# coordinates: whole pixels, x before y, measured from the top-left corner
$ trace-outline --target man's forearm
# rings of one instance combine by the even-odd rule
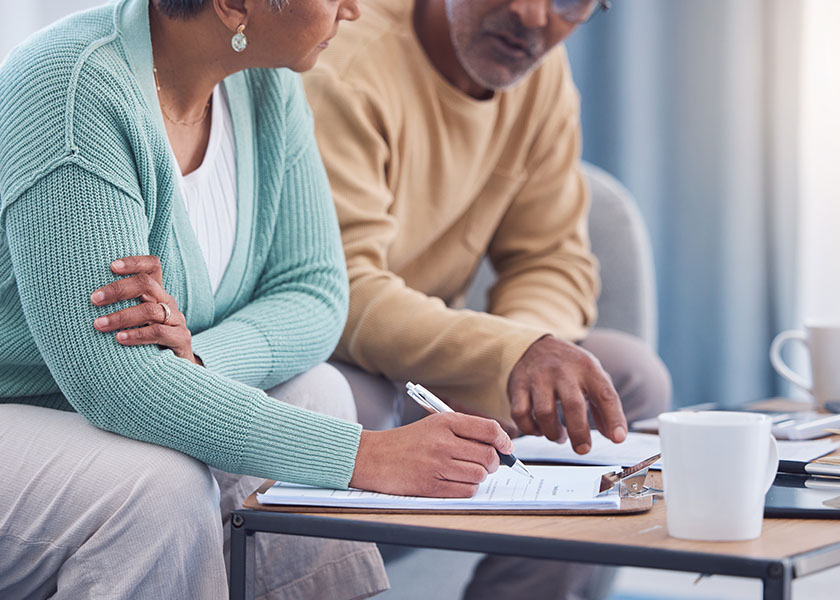
[[[357,364],[369,372],[380,373],[392,380],[401,381],[411,379],[419,381],[447,400],[451,399],[484,415],[509,420],[509,408],[506,392],[507,379],[513,366],[532,343],[547,332],[543,329],[521,324],[505,318],[484,313],[448,308],[440,299],[431,297],[409,288],[393,274],[372,269],[360,276],[351,269],[351,296],[350,315],[336,355],[340,359]]]

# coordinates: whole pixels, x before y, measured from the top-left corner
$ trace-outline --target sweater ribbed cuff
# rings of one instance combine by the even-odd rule
[[[346,489],[353,474],[362,428],[359,424],[312,412],[266,396],[256,412],[261,416],[252,425],[251,433],[245,444],[241,472],[267,472],[274,479],[291,483],[300,483],[331,488]]]
[[[205,367],[240,382],[260,388],[272,370],[273,360],[271,346],[261,331],[248,323],[236,320],[227,320],[192,337],[192,345],[194,354],[200,357]]]

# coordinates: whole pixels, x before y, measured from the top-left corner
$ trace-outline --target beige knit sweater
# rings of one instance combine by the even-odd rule
[[[506,389],[509,372],[531,343],[548,332],[572,340],[583,338],[596,317],[597,265],[589,250],[586,229],[588,198],[579,167],[580,142],[579,101],[563,48],[555,49],[540,67],[513,88],[484,101],[475,100],[451,86],[429,62],[413,31],[409,0],[369,0],[363,3],[362,19],[343,30],[304,81],[315,116],[316,134],[330,179],[339,216],[351,287],[350,315],[335,357],[397,381],[412,380],[422,383],[440,395],[497,418],[510,418]],[[488,314],[459,309],[458,303],[486,252],[500,277],[490,293]]]

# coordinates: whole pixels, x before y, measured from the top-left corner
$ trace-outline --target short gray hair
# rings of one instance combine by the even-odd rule
[[[167,16],[171,18],[190,18],[197,14],[204,4],[205,0],[157,0],[158,9]],[[290,0],[266,0],[273,10],[280,11],[288,4]]]

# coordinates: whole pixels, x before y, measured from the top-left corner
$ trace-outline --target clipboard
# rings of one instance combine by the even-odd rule
[[[265,493],[276,481],[266,480],[259,488],[245,499],[242,506],[246,509],[273,512],[289,513],[346,514],[443,514],[466,515],[509,515],[532,516],[560,516],[637,514],[649,511],[653,504],[653,495],[621,498],[619,509],[613,507],[601,509],[575,509],[511,510],[498,509],[475,511],[453,509],[443,510],[437,510],[424,508],[412,509],[382,509],[378,508],[301,506],[288,504],[260,504],[257,498],[257,493]]]

